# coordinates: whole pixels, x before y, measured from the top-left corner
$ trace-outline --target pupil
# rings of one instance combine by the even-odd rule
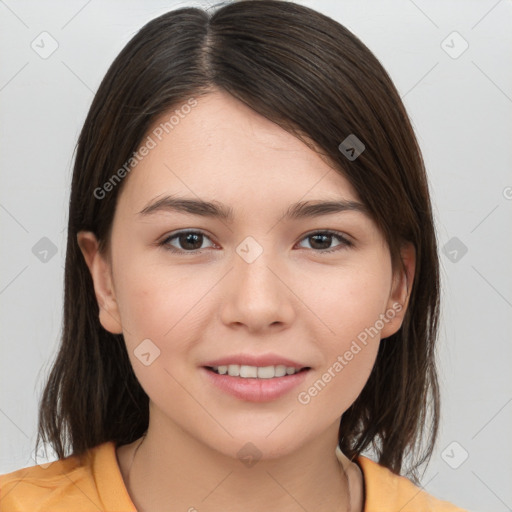
[[[185,233],[187,234],[182,234],[180,237],[180,242],[184,248],[196,249],[201,247],[201,239],[202,235],[197,233]],[[187,247],[188,243],[192,244],[193,247]],[[194,239],[196,243],[194,245]],[[199,243],[197,242],[199,239]]]
[[[312,244],[313,247],[316,248],[324,249],[329,248],[330,245],[329,240],[332,236],[333,235],[323,235],[319,234],[321,235],[314,235],[310,238],[312,238],[314,242]],[[318,238],[323,239],[323,242],[324,246],[327,242],[327,245],[326,247],[315,247],[316,242],[317,244],[317,239],[320,239]],[[322,242],[320,242],[320,245],[322,245]]]

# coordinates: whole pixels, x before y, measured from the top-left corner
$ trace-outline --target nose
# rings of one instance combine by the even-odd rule
[[[264,250],[254,259],[254,247],[249,247],[249,252],[243,253],[243,246],[233,257],[233,268],[224,281],[223,298],[220,315],[222,322],[229,326],[244,326],[247,331],[252,333],[263,332],[268,329],[283,329],[291,325],[295,316],[294,295],[290,288],[291,277],[277,261],[277,257],[268,250]],[[250,257],[245,256],[253,251]]]

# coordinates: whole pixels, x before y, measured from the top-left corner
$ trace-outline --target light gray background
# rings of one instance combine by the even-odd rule
[[[389,1],[310,1],[299,2],[332,16],[356,34],[376,54],[393,79],[406,105],[422,149],[429,174],[441,250],[448,242],[446,254],[441,253],[444,303],[439,351],[442,392],[442,427],[437,449],[421,483],[428,492],[474,511],[499,512],[512,509],[512,385],[511,381],[512,273],[510,266],[512,251],[512,3],[506,0],[454,1],[401,0]],[[0,239],[2,243],[0,266],[1,348],[0,373],[0,474],[33,465],[38,400],[59,340],[69,190],[74,146],[94,93],[111,62],[137,30],[149,20],[179,5],[204,5],[208,2],[138,1],[0,1],[0,146]],[[51,38],[39,35],[46,30],[59,46],[48,58],[42,58],[30,45],[51,49]],[[45,236],[55,245],[56,254],[42,252]],[[466,40],[469,47],[460,54]]]

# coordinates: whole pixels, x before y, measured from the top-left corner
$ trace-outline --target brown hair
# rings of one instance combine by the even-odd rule
[[[426,175],[420,149],[399,94],[379,61],[356,36],[332,19],[309,8],[281,0],[241,0],[210,12],[195,8],[180,8],[148,22],[131,40],[112,63],[95,96],[78,140],[71,189],[65,273],[63,329],[61,344],[40,401],[38,439],[50,444],[59,458],[78,454],[109,440],[124,445],[140,437],[148,428],[149,400],[133,372],[122,335],[113,335],[101,327],[92,279],[76,239],[80,230],[94,231],[103,252],[107,248],[117,200],[123,181],[100,200],[94,194],[135,152],[156,119],[179,104],[217,89],[227,92],[326,156],[340,174],[348,178],[388,241],[394,269],[400,265],[400,243],[410,241],[416,249],[416,268],[408,309],[400,330],[381,344],[373,370],[361,394],[343,415],[339,430],[339,446],[350,459],[367,449],[375,451],[379,463],[396,473],[401,473],[405,457],[412,456],[408,475],[417,484],[416,467],[430,459],[437,436],[440,403],[435,358],[439,311],[439,275],[437,247]],[[349,160],[337,147],[351,133],[365,144],[365,150],[354,160]]]

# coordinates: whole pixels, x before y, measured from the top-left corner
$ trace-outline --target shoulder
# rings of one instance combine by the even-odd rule
[[[359,456],[356,461],[364,474],[366,500],[364,512],[467,512],[466,510],[458,507],[449,502],[438,499],[412,483],[408,478],[396,474],[368,458],[363,456]]]
[[[120,474],[111,471],[115,460],[115,445],[111,442],[107,442],[90,449],[80,456],[75,455],[64,458],[48,464],[35,465],[0,475],[0,509],[4,512],[23,512],[27,511],[36,512],[56,512],[89,511],[105,510],[105,499],[101,487],[112,489],[119,481],[111,481]],[[107,481],[103,478],[99,478],[99,468],[110,476]]]

